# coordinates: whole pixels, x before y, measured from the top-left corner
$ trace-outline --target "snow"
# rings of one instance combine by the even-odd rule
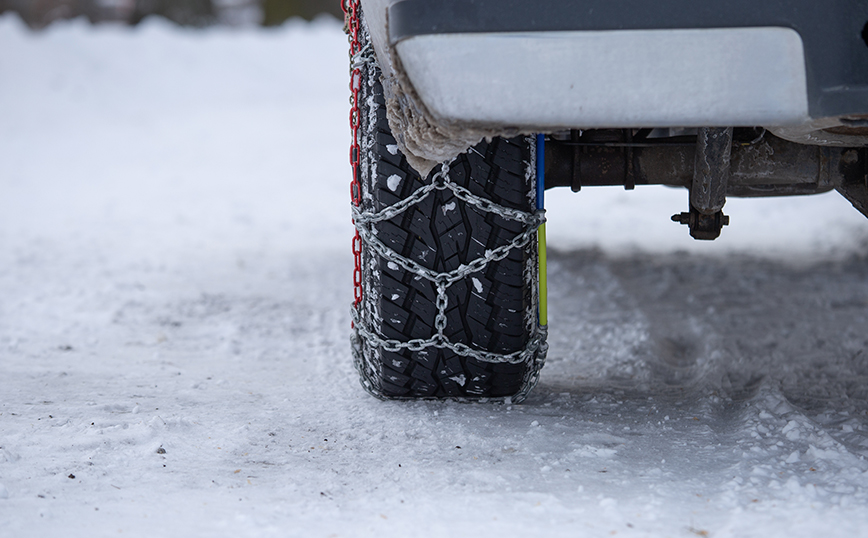
[[[387,177],[387,185],[390,190],[394,192],[397,191],[401,181],[401,176],[394,174]]]
[[[348,341],[351,288],[346,42],[337,22],[293,23],[272,31],[184,30],[153,20],[134,30],[72,21],[33,35],[11,16],[0,17],[0,444],[0,536],[456,536],[579,536],[846,537],[868,535],[868,353],[868,223],[839,196],[727,202],[733,223],[716,243],[697,243],[667,217],[685,208],[686,193],[659,188],[548,192],[550,252],[550,354],[539,385],[523,405],[380,402],[363,393],[352,368]]]

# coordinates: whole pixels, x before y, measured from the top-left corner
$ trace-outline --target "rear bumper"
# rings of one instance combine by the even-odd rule
[[[796,0],[780,1],[734,0],[710,4],[693,0],[619,0],[587,0],[534,2],[517,0],[403,0],[389,7],[389,42],[417,95],[436,119],[485,125],[541,128],[734,125],[791,125],[822,117],[868,115],[868,45],[861,34],[868,20],[868,3],[863,0]]]
[[[405,72],[423,103],[434,116],[442,120],[522,127],[570,128],[625,127],[684,127],[710,125],[770,125],[802,123],[808,119],[808,104],[802,43],[796,31],[779,28],[750,28],[699,30],[630,30],[624,31],[479,34],[447,34],[420,36],[401,40],[395,48]]]

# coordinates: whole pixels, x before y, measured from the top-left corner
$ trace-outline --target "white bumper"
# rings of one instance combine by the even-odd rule
[[[497,34],[448,34],[417,36],[401,41],[394,46],[407,77],[430,113],[440,121],[549,130],[561,128],[585,128],[785,125],[803,123],[809,118],[803,45],[798,32],[784,28],[720,29],[647,30]]]

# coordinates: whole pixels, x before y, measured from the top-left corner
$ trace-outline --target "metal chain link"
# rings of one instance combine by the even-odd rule
[[[374,61],[374,51],[373,47],[370,43],[366,43],[357,53],[351,55],[351,70],[359,69],[365,65]]]
[[[363,242],[370,246],[376,253],[387,260],[396,264],[411,272],[423,277],[437,284],[442,283],[451,284],[485,268],[491,262],[499,261],[507,257],[513,248],[523,248],[536,237],[536,227],[529,225],[509,243],[492,250],[486,250],[483,255],[467,264],[463,264],[453,271],[440,273],[425,267],[414,261],[401,255],[383,243],[377,236],[370,224],[362,224],[356,223],[357,232],[361,235]],[[543,218],[540,213],[538,223],[542,222]]]
[[[351,106],[350,117],[350,124],[352,132],[352,142],[350,150],[350,161],[353,171],[353,176],[351,184],[351,198],[354,207],[358,208],[361,203],[360,167],[361,149],[359,142],[359,129],[361,121],[359,103],[359,94],[361,90],[361,66],[356,63],[363,50],[359,40],[360,24],[359,20],[360,8],[360,0],[342,0],[342,5],[345,15],[345,24],[350,43],[350,56],[351,60],[350,75]],[[355,265],[353,276],[354,288],[354,304],[357,308],[361,304],[363,287],[362,282],[362,239],[357,229],[351,242]]]
[[[543,345],[544,338],[540,330],[535,331],[525,348],[509,354],[501,354],[474,349],[464,344],[450,342],[446,336],[448,298],[447,289],[450,285],[484,269],[492,262],[496,262],[506,258],[513,249],[522,249],[532,242],[539,226],[545,220],[543,211],[529,212],[508,208],[474,195],[464,188],[454,183],[449,177],[449,164],[444,162],[440,171],[432,177],[431,182],[417,189],[407,198],[376,212],[363,212],[357,207],[353,206],[353,220],[364,244],[380,257],[401,267],[405,270],[434,283],[437,290],[435,326],[437,333],[428,339],[416,339],[404,341],[383,338],[367,327],[357,309],[353,308],[353,322],[362,337],[387,351],[396,352],[406,349],[416,351],[433,347],[450,349],[457,354],[484,362],[499,363],[520,363],[528,361]],[[525,228],[508,243],[497,248],[485,251],[483,255],[449,272],[438,272],[425,267],[390,248],[379,239],[373,227],[375,223],[393,218],[427,197],[436,190],[450,190],[458,198],[486,212],[494,214],[504,219],[522,222]]]
[[[435,190],[449,190],[458,198],[477,207],[482,211],[496,214],[506,219],[519,221],[526,225],[536,228],[544,221],[537,212],[526,212],[499,205],[490,200],[475,195],[465,188],[448,180],[449,163],[444,163],[440,171],[435,174],[431,183],[422,186],[405,199],[378,212],[362,212],[358,207],[354,207],[354,222],[362,224],[374,223],[394,218],[410,207],[419,203]]]

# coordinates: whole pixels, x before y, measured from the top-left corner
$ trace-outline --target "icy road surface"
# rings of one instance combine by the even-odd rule
[[[584,536],[868,537],[868,222],[835,193],[808,199],[729,201],[732,224],[715,244],[697,244],[667,217],[685,208],[686,192],[662,189],[550,192],[551,352],[541,383],[523,405],[379,402],[362,392],[351,365],[348,341],[351,292],[346,44],[338,23],[294,24],[269,32],[184,31],[153,21],[135,30],[70,23],[33,35],[9,16],[0,18],[0,538],[121,536],[338,537]]]

